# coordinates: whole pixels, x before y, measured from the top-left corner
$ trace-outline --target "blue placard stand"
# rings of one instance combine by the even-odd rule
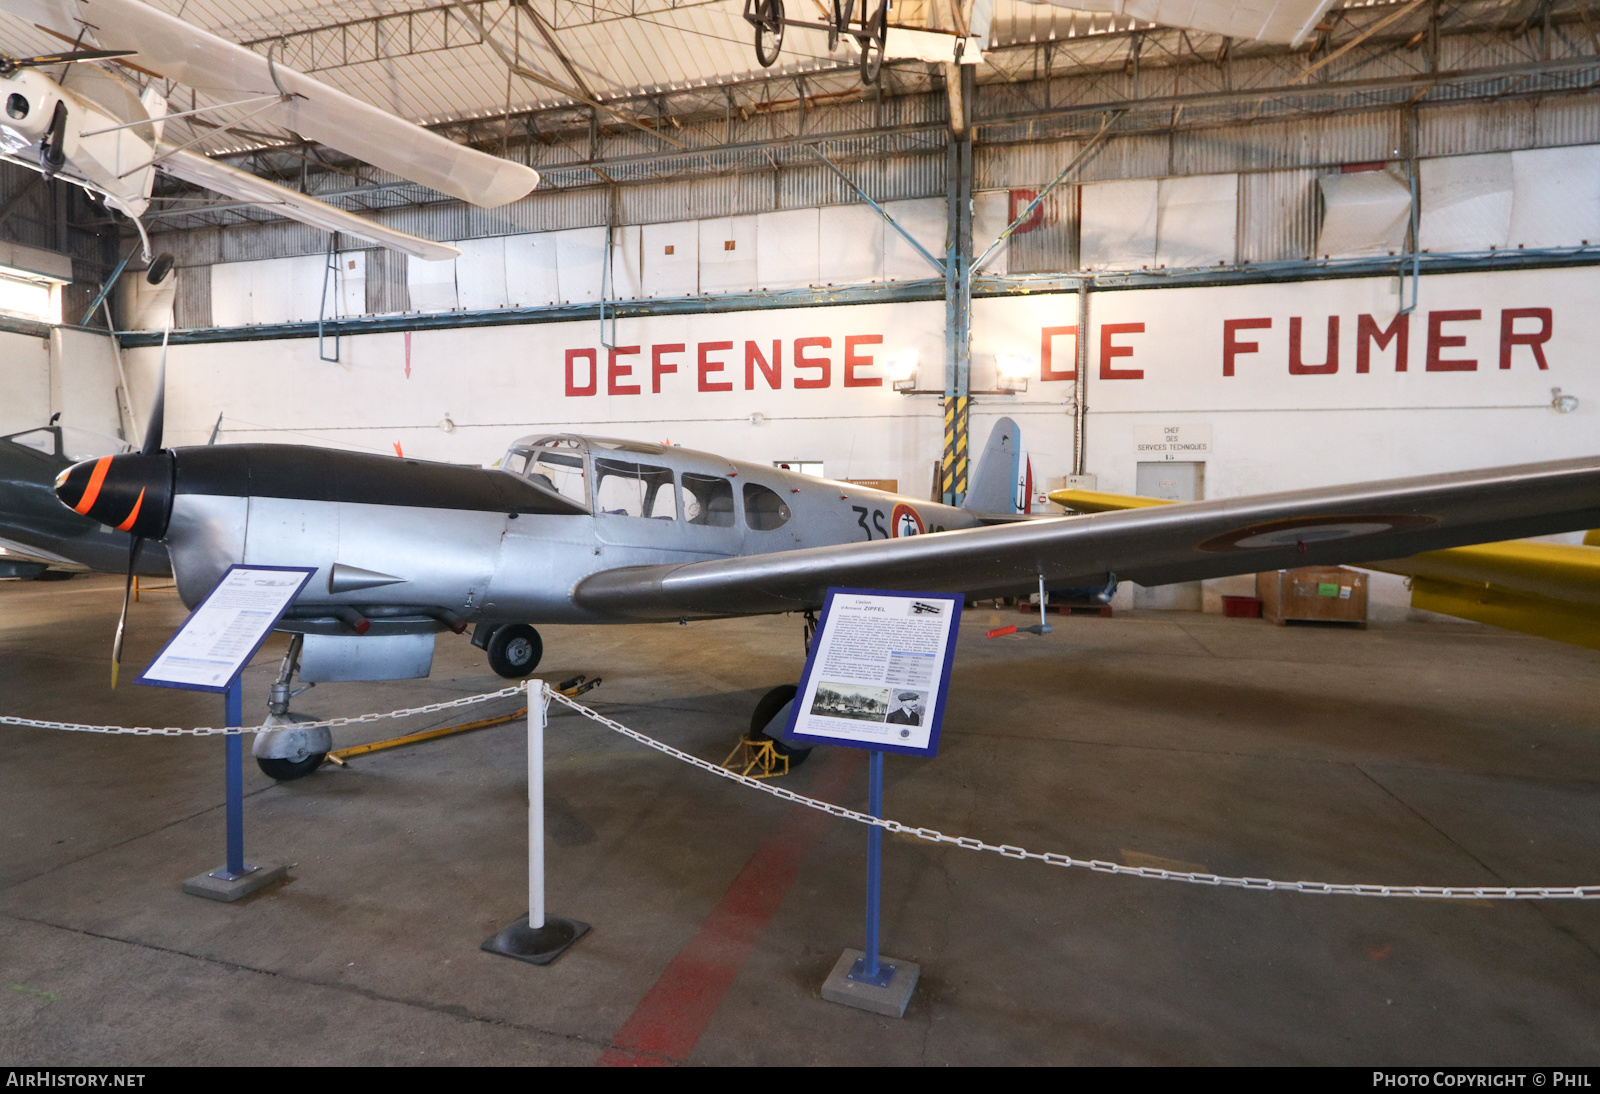
[[[935,756],[961,613],[961,596],[861,589],[830,589],[787,724],[786,739],[857,747],[869,752],[868,812],[875,818],[884,818],[884,754],[888,751],[926,757]],[[822,986],[822,998],[893,1018],[903,1017],[921,972],[919,964],[902,960],[884,961],[880,949],[882,865],[882,827],[873,824],[868,831],[865,946],[861,951],[846,949]],[[837,620],[849,619],[851,651],[836,662],[829,653]],[[873,644],[875,621],[882,621],[879,653],[862,653]],[[882,657],[882,672],[867,668],[876,657]]]
[[[224,727],[242,727],[242,672],[312,576],[316,568],[233,565],[225,572],[212,590],[136,680],[139,684],[218,693],[224,696]],[[222,867],[187,879],[182,886],[184,893],[226,902],[237,900],[285,876],[287,866],[272,863],[248,864],[243,855],[242,733],[228,733],[224,734],[225,816],[225,862]],[[186,644],[215,642],[209,656],[198,656]],[[226,587],[229,595],[213,606],[213,599]],[[201,638],[185,634],[194,624]],[[166,655],[175,649],[174,660],[169,662]]]
[[[887,989],[897,971],[894,965],[879,965],[882,838],[882,828],[873,824],[868,830],[868,854],[865,951],[862,957],[855,962],[847,975],[849,980]],[[868,812],[872,816],[880,819],[884,816],[883,797],[883,774],[884,752],[872,749],[869,753]]]

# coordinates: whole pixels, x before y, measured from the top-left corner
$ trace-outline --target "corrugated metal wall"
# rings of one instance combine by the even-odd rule
[[[212,326],[211,266],[195,266],[176,270],[176,295],[173,321],[179,329],[192,329]]]
[[[1386,106],[1355,113],[1253,122],[1113,137],[1082,167],[1077,177],[1083,182],[1240,173],[1239,260],[1247,263],[1305,259],[1314,245],[1318,211],[1314,178],[1317,172],[1352,163],[1600,143],[1600,95],[1452,103],[1416,108]],[[448,202],[377,212],[373,219],[431,239],[459,240],[596,225],[657,223],[854,203],[855,193],[827,167],[793,148],[771,159],[744,155],[739,173],[707,178],[657,179],[624,185],[545,190],[494,211]],[[926,136],[896,138],[899,147],[929,149],[874,155],[869,141],[834,142],[828,149],[856,183],[877,201],[941,196],[945,188],[945,152]],[[159,245],[177,255],[181,266],[318,254],[328,247],[325,233],[290,222],[160,234]],[[1080,140],[1024,140],[1010,144],[979,143],[974,152],[976,189],[1040,188],[1078,154]],[[1050,199],[1044,224],[1011,245],[1013,272],[1050,272],[1075,267],[1070,190]],[[909,97],[820,108],[808,116],[808,132],[843,131],[875,123],[919,122],[943,109],[936,97]],[[734,138],[770,135],[776,128],[797,126],[798,114],[734,122]],[[396,309],[403,278],[383,292],[387,312]],[[652,143],[641,133],[637,152],[650,152]]]
[[[376,315],[403,313],[411,310],[407,273],[408,258],[405,254],[382,249],[374,249],[367,252],[365,268],[365,306],[367,314]]]

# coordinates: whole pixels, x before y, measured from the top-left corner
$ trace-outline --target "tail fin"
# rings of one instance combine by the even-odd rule
[[[997,515],[1026,513],[1031,510],[1032,473],[1019,426],[1010,417],[1002,417],[996,423],[970,482],[970,487],[963,502],[963,507],[978,512]]]

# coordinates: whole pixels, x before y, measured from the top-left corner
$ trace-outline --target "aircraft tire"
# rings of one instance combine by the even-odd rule
[[[542,658],[542,640],[535,629],[525,624],[510,624],[496,629],[486,647],[490,667],[499,675],[508,679],[524,679],[533,672]]]
[[[749,737],[754,740],[773,740],[775,752],[787,757],[791,768],[804,761],[812,751],[811,747],[801,747],[784,742],[780,737],[769,734],[767,730],[782,709],[796,697],[798,690],[797,685],[785,684],[772,689],[758,702],[752,715]]]
[[[258,757],[256,761],[261,771],[269,777],[280,782],[298,779],[310,774],[322,764],[328,754],[319,752],[309,755],[298,761],[281,758],[272,758]]]
[[[164,252],[156,256],[145,272],[145,280],[152,285],[159,285],[169,276],[175,265],[175,258],[173,254]]]

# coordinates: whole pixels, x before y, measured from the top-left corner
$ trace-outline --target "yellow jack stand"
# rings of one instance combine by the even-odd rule
[[[761,779],[781,776],[788,774],[789,764],[788,757],[777,752],[771,739],[755,740],[747,737],[742,739],[720,766],[737,771],[742,763],[741,775]],[[740,757],[736,762],[735,757]]]

